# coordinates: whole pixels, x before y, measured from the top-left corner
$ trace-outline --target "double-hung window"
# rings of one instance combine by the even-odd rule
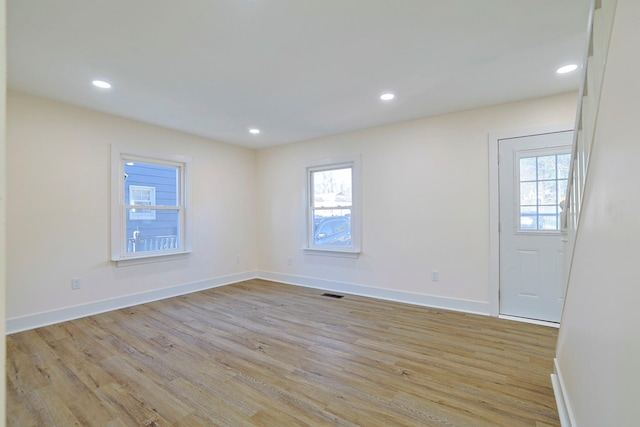
[[[358,254],[360,250],[360,202],[359,163],[357,159],[343,161],[328,161],[307,168],[307,195],[308,199],[307,232],[307,250],[329,253]]]
[[[190,234],[188,212],[187,170],[191,159],[183,156],[143,153],[112,147],[112,216],[111,253],[113,261],[123,261],[144,258],[148,260],[161,256],[176,255],[190,252]]]

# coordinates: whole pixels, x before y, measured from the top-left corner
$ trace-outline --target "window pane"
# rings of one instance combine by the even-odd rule
[[[179,168],[175,166],[168,166],[156,164],[143,163],[124,160],[125,179],[124,204],[131,205],[178,206],[178,184]],[[151,194],[152,190],[154,195],[152,200]]]
[[[312,172],[311,175],[313,190],[312,206],[317,208],[328,207],[350,207],[352,203],[352,167],[346,168]]]
[[[537,158],[538,166],[538,180],[551,179],[556,179],[556,155],[553,156],[543,156]]]
[[[179,210],[168,210],[146,209],[144,211],[151,211],[156,219],[150,220],[127,220],[126,231],[126,252],[130,253],[135,252],[155,251],[160,250],[175,249],[180,247],[180,239],[179,232],[180,228],[179,215]],[[136,208],[126,208],[127,212],[127,219],[135,215]]]
[[[133,185],[129,185],[129,204],[137,206],[155,206],[156,204],[155,187]],[[151,220],[155,219],[155,211],[148,209],[139,209],[137,208],[130,211],[129,219],[134,220],[139,220],[143,219],[147,220]]]
[[[565,200],[567,191],[567,180],[559,180],[558,183],[558,201],[561,202]]]
[[[335,211],[319,210],[314,211],[314,220],[313,245],[344,246],[351,247],[351,209],[340,209],[341,215],[328,214]]]
[[[531,207],[521,207],[520,224],[520,229],[525,230],[533,230],[537,229],[537,210],[535,206]]]
[[[557,175],[558,179],[567,179],[569,174],[571,154],[557,155]]]
[[[536,182],[528,182],[520,184],[520,205],[537,205],[537,197]]]
[[[318,208],[314,210],[314,217],[322,217],[343,216],[351,216],[351,207],[345,207],[343,208]]]
[[[557,219],[557,215],[539,215],[538,220],[538,225],[540,230],[558,230]]]
[[[536,157],[531,157],[527,158],[520,158],[520,181],[535,181],[537,178],[536,172],[537,170]]]
[[[555,180],[551,181],[544,181],[538,182],[538,205],[556,205],[557,203],[556,181]]]
[[[556,205],[553,205],[549,206],[539,206],[538,209],[538,213],[543,214],[549,214],[556,215],[557,213],[558,206]]]

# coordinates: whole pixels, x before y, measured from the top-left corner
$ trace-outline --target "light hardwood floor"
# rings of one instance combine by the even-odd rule
[[[550,380],[557,330],[546,327],[353,296],[336,299],[321,296],[322,291],[257,280],[250,281],[14,334],[7,337],[8,426],[318,426],[559,426]]]

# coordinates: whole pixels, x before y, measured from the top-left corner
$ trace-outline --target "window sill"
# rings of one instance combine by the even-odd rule
[[[173,253],[161,254],[145,255],[128,258],[115,259],[111,260],[114,261],[117,267],[124,267],[128,266],[146,264],[160,262],[177,260],[185,258],[192,252],[190,251],[184,251],[186,252]]]
[[[347,250],[331,249],[309,248],[303,248],[303,252],[308,255],[321,256],[335,257],[348,258],[358,258],[360,254],[360,250]]]
[[[563,234],[561,230],[519,230],[515,231],[516,236],[517,235],[526,236],[560,236]]]

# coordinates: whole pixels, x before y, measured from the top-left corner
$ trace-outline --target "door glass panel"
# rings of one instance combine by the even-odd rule
[[[538,180],[549,179],[556,179],[556,156],[542,156],[536,158],[538,165]]]
[[[536,182],[522,182],[520,185],[520,202],[521,206],[530,205],[536,205],[537,195],[537,189]]]
[[[541,214],[549,215],[550,214],[554,215],[558,213],[557,211],[558,207],[556,205],[552,206],[538,206],[538,213]]]
[[[521,206],[520,227],[521,230],[537,230],[537,206]]]
[[[555,180],[551,181],[538,181],[538,205],[557,205],[557,194],[556,190],[557,186]]]
[[[558,217],[555,215],[539,215],[538,220],[539,230],[558,230],[558,223],[557,225]]]
[[[536,181],[537,177],[537,163],[535,157],[531,157],[529,158],[524,158],[520,159],[520,175],[521,181]]]
[[[520,220],[516,221],[521,231],[531,231],[535,230],[546,231],[559,231],[559,218],[562,212],[561,204],[564,200],[566,195],[570,161],[570,154],[552,155],[524,157],[519,159],[519,180]]]
[[[558,189],[559,201],[564,200],[565,195],[567,191],[567,179],[562,179],[564,180],[558,180]]]
[[[569,154],[557,155],[557,175],[559,179],[567,179],[569,174],[570,166],[570,159],[571,155]]]

